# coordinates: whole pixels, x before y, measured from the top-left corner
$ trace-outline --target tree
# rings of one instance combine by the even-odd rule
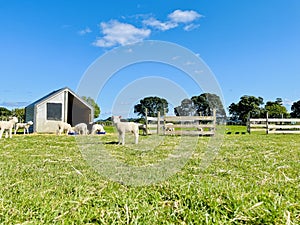
[[[0,107],[0,120],[7,119],[8,117],[12,115],[11,111],[4,107]]]
[[[82,96],[82,99],[85,101],[94,108],[94,118],[98,118],[100,114],[101,111],[100,108],[96,102],[90,97]]]
[[[290,113],[291,117],[296,118],[300,118],[300,100],[298,101],[293,103],[293,104],[291,108],[292,112]]]
[[[208,115],[209,113],[209,104],[206,98],[202,93],[201,95],[197,96],[193,96],[191,99],[194,104],[195,110],[195,114],[198,115]]]
[[[157,97],[156,96],[154,97],[147,97],[141,100],[140,99],[140,103],[134,106],[134,113],[136,113],[140,116],[145,116],[145,111],[147,107],[148,112],[148,116],[155,117],[159,114],[158,113],[159,111],[162,116],[164,114],[164,110],[167,114],[168,110],[168,103],[166,99]]]
[[[215,94],[209,93],[204,93],[198,96],[194,96],[190,99],[193,101],[195,109],[196,109],[196,113],[199,115],[209,116],[213,114],[213,110],[216,109],[216,113],[218,117],[222,117],[226,116],[226,113],[223,105],[219,96]]]
[[[190,99],[186,99],[182,100],[181,105],[174,108],[174,112],[176,116],[191,116],[198,115],[209,116],[213,115],[213,110],[216,109],[216,113],[218,117],[225,117],[226,115],[225,110],[219,96],[215,94],[208,93],[204,93],[198,96],[194,96]]]
[[[181,101],[181,105],[174,108],[174,112],[176,116],[191,116],[195,114],[195,110],[194,103],[192,100],[188,99],[185,99]]]
[[[25,108],[16,108],[11,111],[12,115],[16,116],[19,120],[19,122],[24,122],[25,120]]]
[[[245,95],[241,97],[239,102],[237,104],[233,103],[229,106],[229,112],[231,116],[232,114],[232,119],[238,119],[244,122],[246,122],[249,114],[250,112],[251,117],[255,118],[260,116],[262,112],[262,108],[260,107],[263,103],[263,98],[260,97],[250,96]]]
[[[268,112],[268,117],[273,118],[288,117],[289,115],[286,108],[282,105],[282,101],[283,102],[281,98],[277,98],[275,102],[269,101],[266,103],[265,107],[265,111]]]

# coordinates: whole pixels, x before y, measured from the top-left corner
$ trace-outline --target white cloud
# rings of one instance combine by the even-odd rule
[[[196,74],[200,74],[204,72],[203,70],[196,70],[194,71]]]
[[[78,34],[80,35],[84,35],[88,33],[91,33],[93,31],[91,29],[87,27],[87,28],[84,29],[79,31]]]
[[[152,17],[148,19],[143,21],[143,25],[144,24],[148,26],[151,26],[157,29],[164,31],[174,28],[178,26],[178,24],[170,21],[164,22],[162,22]]]
[[[147,26],[149,26],[159,30],[164,31],[172,29],[178,27],[180,23],[186,24],[183,29],[186,31],[190,31],[199,27],[200,25],[193,22],[202,17],[202,15],[201,15],[195,11],[191,10],[189,11],[175,10],[175,11],[169,14],[168,16],[168,20],[164,22],[161,21],[153,17],[143,20],[143,24]]]
[[[125,51],[125,52],[130,53],[134,52],[133,51],[133,50],[134,49],[130,48],[126,50]]]
[[[14,102],[9,102],[3,101],[5,102],[1,102],[0,105],[1,106],[9,108],[14,108],[25,107],[25,106],[30,104],[30,102],[16,102],[18,101]]]
[[[185,26],[184,29],[186,31],[190,31],[195,29],[199,27],[201,25],[197,24],[189,24]]]
[[[180,58],[180,56],[175,56],[170,59],[175,60],[181,59]]]
[[[187,66],[193,65],[196,63],[194,62],[188,61],[183,64]]]
[[[108,22],[104,22],[100,23],[100,27],[102,36],[98,38],[94,41],[93,45],[99,47],[111,47],[119,45],[123,46],[128,44],[132,44],[137,42],[142,41],[147,38],[151,35],[151,30],[156,29],[162,31],[166,31],[177,27],[182,24],[185,31],[190,31],[199,27],[200,25],[194,22],[199,18],[204,17],[195,11],[191,10],[182,11],[178,9],[169,14],[167,21],[161,21],[152,16],[143,14],[136,15],[135,18],[137,20],[142,20],[143,28],[139,28],[134,25],[127,23],[123,23],[116,20],[112,20]],[[92,31],[88,28],[87,28],[79,32],[80,35],[83,35]],[[122,19],[126,19],[125,17]]]
[[[117,45],[123,45],[132,44],[141,41],[150,36],[152,30],[148,29],[140,29],[130,24],[126,23],[122,23],[116,20],[112,20],[106,23],[104,22],[103,21],[100,25],[102,32],[104,36],[98,39],[93,43],[95,46],[102,47],[111,47]]]
[[[284,105],[288,106],[292,106],[294,102],[292,100],[288,99],[284,99],[282,103]]]
[[[192,22],[201,17],[203,16],[199,14],[195,11],[191,10],[187,11],[189,10],[184,11],[180,10],[176,10],[167,16],[172,21],[178,23],[188,23]]]

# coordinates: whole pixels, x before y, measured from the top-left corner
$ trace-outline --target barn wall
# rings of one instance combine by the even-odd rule
[[[62,105],[62,111],[61,113],[62,117],[62,121],[65,121],[65,92],[62,92],[55,96],[54,96],[46,101],[45,101],[41,103],[36,106],[36,115],[35,113],[36,125],[35,130],[36,132],[40,132],[51,133],[56,132],[57,128],[57,125],[58,121],[56,120],[47,120],[47,103],[61,103]]]
[[[75,97],[70,93],[69,92],[68,101],[68,112],[67,116],[68,120],[67,122],[74,126],[79,123],[86,123],[88,126],[92,120],[91,118],[92,116],[92,110],[89,108],[84,104],[76,97]]]

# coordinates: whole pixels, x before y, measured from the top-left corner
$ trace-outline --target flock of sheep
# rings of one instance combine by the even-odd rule
[[[5,137],[8,138],[8,137],[12,138],[12,129],[15,128],[14,134],[16,134],[16,133],[19,128],[23,128],[24,130],[24,135],[26,132],[29,133],[29,127],[34,124],[32,123],[34,122],[30,121],[26,123],[19,123],[17,117],[10,117],[8,121],[0,121],[0,139],[1,139],[4,132],[4,131],[6,132]]]
[[[140,124],[132,122],[121,122],[121,116],[112,116],[112,121],[114,125],[117,129],[119,136],[119,144],[125,145],[125,133],[130,132],[134,134],[135,140],[135,144],[138,144],[139,134],[139,129],[145,130],[145,125]],[[8,137],[12,138],[12,131],[15,127],[15,135],[19,128],[24,128],[24,134],[29,132],[29,127],[33,124],[32,120],[26,123],[18,123],[18,117],[12,117],[7,121],[0,121],[0,140],[5,130],[6,134],[5,137],[8,138]],[[61,135],[65,132],[67,135],[71,133],[76,133],[80,135],[88,135],[89,131],[86,123],[80,123],[73,127],[67,123],[62,121],[58,121],[57,128],[57,135]],[[91,134],[93,135],[98,132],[105,133],[103,126],[99,124],[94,124],[92,127]]]
[[[129,132],[133,134],[135,138],[135,144],[138,144],[139,134],[140,128],[145,134],[146,130],[146,125],[132,122],[121,122],[121,116],[112,116],[112,121],[114,125],[117,129],[119,136],[119,144],[125,145],[125,133]],[[5,137],[8,138],[8,137],[12,138],[12,130],[14,127],[14,134],[16,134],[19,128],[23,128],[25,133],[29,134],[29,127],[33,124],[32,120],[26,123],[19,123],[17,117],[12,117],[7,121],[0,121],[0,140],[5,130],[6,134]],[[83,123],[78,124],[73,127],[68,123],[62,121],[58,121],[56,135],[60,135],[64,133],[68,135],[69,134],[88,135],[89,131],[87,127],[87,124]],[[92,136],[99,132],[105,134],[105,131],[102,125],[98,124],[93,124],[91,132]],[[173,124],[169,123],[171,124],[166,124],[166,131],[174,131]]]
[[[29,127],[34,123],[31,121],[24,123],[19,123],[17,117],[10,117],[8,121],[0,121],[0,139],[2,138],[4,131],[5,133],[5,137],[8,138],[12,138],[12,131],[14,127],[14,134],[16,134],[18,130],[18,129],[23,128],[24,130],[24,134],[29,134]],[[75,127],[71,127],[71,125],[65,122],[60,121],[59,120],[57,125],[58,127],[56,134],[60,135],[64,132],[66,132],[66,134],[73,133],[77,133],[81,135],[87,135],[89,132],[85,123],[81,123],[76,125]],[[91,134],[95,134],[98,132],[106,133],[102,125],[98,124],[94,124],[92,128]]]
[[[67,135],[69,134],[88,135],[89,133],[89,131],[87,127],[87,124],[83,123],[76,124],[73,128],[69,123],[65,122],[59,121],[57,125],[58,125],[58,130],[55,132],[59,135],[60,135],[65,132]],[[92,134],[96,134],[97,132],[104,133],[105,133],[105,131],[102,125],[98,124],[94,124],[92,127],[91,135]]]
[[[144,125],[132,122],[121,122],[121,116],[112,116],[112,121],[114,125],[117,129],[119,136],[119,144],[125,145],[125,133],[129,132],[133,133],[133,134],[135,138],[135,144],[138,144],[139,134],[139,129],[144,129]],[[85,123],[80,123],[75,126],[76,127],[71,127],[71,125],[65,122],[59,122],[58,125],[58,129],[57,134],[60,135],[64,132],[66,132],[66,134],[74,132],[79,134],[80,135],[87,135],[89,132]],[[96,134],[96,132],[105,132],[105,131],[102,125],[98,124],[93,124],[91,134]]]

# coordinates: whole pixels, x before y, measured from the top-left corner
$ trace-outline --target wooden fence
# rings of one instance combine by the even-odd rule
[[[265,131],[267,135],[268,134],[276,133],[279,134],[300,134],[300,119],[276,118],[268,118],[268,113],[266,117],[267,118],[249,118],[247,124],[247,130],[249,133],[257,131]]]
[[[145,121],[146,129],[146,135],[151,134],[160,134],[160,130],[162,126],[161,123],[162,119],[160,115],[160,112],[158,112],[158,117],[151,117],[147,116],[148,112],[147,113],[147,108],[146,111]]]
[[[216,110],[213,111],[213,116],[166,116],[165,114],[162,118],[159,113],[157,117],[150,117],[146,116],[146,126],[147,134],[152,134],[175,135],[200,135],[202,136],[207,135],[211,135],[210,136],[215,134],[216,126]]]

